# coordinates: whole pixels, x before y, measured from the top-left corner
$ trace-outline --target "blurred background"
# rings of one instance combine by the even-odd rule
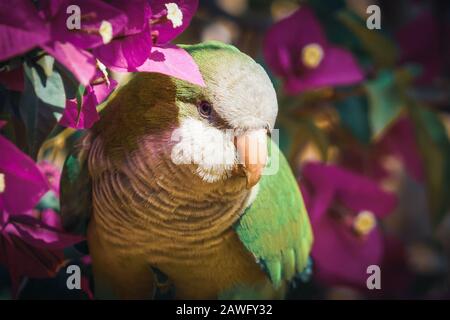
[[[278,1],[217,0],[201,2],[200,8],[191,25],[178,41],[189,43],[214,39],[233,44],[263,65],[270,74],[278,92],[279,112],[276,128],[280,129],[280,144],[298,178],[312,222],[315,238],[313,249],[313,275],[311,281],[292,290],[291,298],[348,299],[404,298],[423,299],[450,299],[450,219],[449,210],[450,148],[449,141],[450,119],[449,115],[450,5],[449,1],[368,1],[364,0],[334,1]],[[355,60],[355,65],[346,65],[346,56],[330,61],[327,69],[320,66],[304,72],[298,66],[302,50],[309,41],[314,43],[315,28],[320,28],[329,46],[341,48]],[[381,272],[381,290],[368,290],[366,284],[368,265],[379,265]],[[372,4],[378,5],[381,13],[381,29],[368,30],[366,22],[370,15],[366,10]],[[306,20],[300,11],[309,9],[314,17]],[[348,79],[339,78],[340,68],[347,68]],[[284,50],[290,61],[282,65]],[[326,199],[323,193],[333,192],[332,199]],[[355,67],[363,74],[359,80]],[[326,48],[323,53],[323,64],[327,56]],[[317,209],[318,202],[327,208]]]
[[[449,78],[450,2],[409,0],[388,1],[344,0],[325,1],[253,0],[201,0],[189,27],[173,42],[189,44],[210,40],[217,40],[234,45],[252,57],[267,70],[276,88],[279,104],[279,113],[276,126],[280,131],[280,145],[298,179],[310,216],[315,238],[312,255],[312,277],[307,281],[300,280],[290,289],[290,299],[450,299],[450,146],[449,142],[450,122]],[[29,278],[21,284],[20,298],[90,298],[89,290],[68,293],[64,288],[66,277],[59,274],[43,279]],[[52,167],[51,177],[56,180],[68,149],[77,136],[72,130],[70,134],[58,135],[44,143],[37,158]],[[367,286],[367,268],[372,265],[380,266],[381,288],[370,290]],[[371,4],[380,7],[380,29],[368,29],[367,20],[372,14],[366,11]],[[8,270],[0,266],[0,296],[10,298],[10,283]],[[84,264],[89,273],[89,259],[69,250],[66,255]],[[118,74],[114,77],[120,82],[123,75]],[[88,288],[89,276],[85,280]]]

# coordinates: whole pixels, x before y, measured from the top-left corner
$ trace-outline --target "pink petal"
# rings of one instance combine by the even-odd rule
[[[112,27],[112,33],[114,37],[121,32],[128,22],[127,16],[120,10],[104,1],[96,0],[64,0],[59,2],[59,7],[52,9],[54,16],[48,17],[51,27],[52,39],[61,42],[68,42],[81,49],[89,49],[103,44],[102,38],[98,32],[102,21],[106,21],[110,23]],[[67,28],[67,23],[68,15],[66,11],[69,5],[79,5],[82,17],[81,30],[71,30]]]
[[[42,223],[52,228],[62,230],[61,218],[60,217],[56,212],[51,209],[43,209],[41,213],[41,219]]]
[[[163,47],[153,47],[149,58],[144,64],[137,68],[138,71],[145,72],[155,72],[164,74],[201,86],[205,86],[202,76],[197,65],[188,52],[174,45],[167,45]]]
[[[325,51],[323,60],[317,68],[309,70],[300,76],[292,75],[288,78],[285,84],[285,88],[288,93],[295,94],[307,90],[315,89],[326,86],[348,85],[360,82],[365,78],[363,72],[350,52],[344,49],[336,47],[328,47]]]
[[[162,45],[167,43],[175,38],[185,30],[188,26],[198,7],[198,0],[175,0],[171,1],[161,0],[151,0],[150,3],[152,14],[154,18],[163,15],[166,10],[165,4],[172,2],[177,4],[183,15],[182,25],[174,29],[172,22],[167,20],[163,23],[153,24],[152,27],[152,31],[156,31],[158,35],[156,42],[157,45]]]
[[[19,233],[19,237],[28,244],[36,248],[51,250],[63,249],[75,244],[84,240],[83,236],[71,235],[50,227],[48,227],[36,220],[29,217],[21,217],[23,221],[21,222],[16,221],[14,223]]]
[[[25,0],[16,0],[12,3],[5,1],[0,1],[0,61],[8,59],[12,57],[23,53],[49,40],[49,32],[43,20],[40,19],[37,11],[31,1]]]
[[[129,0],[115,0],[110,2],[110,4],[124,13],[128,17],[128,22],[123,29],[119,34],[119,37],[132,35],[140,33],[144,31],[150,33],[149,26],[150,21],[152,14],[150,3],[154,1],[142,0],[134,0],[130,2]]]
[[[60,125],[76,129],[86,129],[91,128],[94,123],[99,120],[99,116],[96,109],[97,101],[90,87],[86,87],[86,90],[91,90],[91,92],[84,96],[80,111],[78,110],[78,106],[76,100],[67,100],[66,106],[62,117],[59,123]]]
[[[279,76],[286,77],[290,75],[295,75],[302,48],[309,44],[314,43],[318,44],[322,47],[327,47],[327,40],[320,24],[318,20],[311,9],[305,5],[289,16],[283,19],[271,26],[266,35],[264,41],[264,56],[267,63],[274,73]]]
[[[395,208],[396,204],[396,199],[395,195],[382,190],[376,181],[370,179],[334,165],[326,165],[319,163],[307,163],[302,170],[302,174],[305,180],[312,186],[313,192],[312,209],[311,213],[319,212],[323,212],[325,203],[328,207],[331,203],[329,198],[332,193],[335,199],[356,213],[363,210],[368,210],[374,213],[377,217],[381,218],[392,212]],[[315,205],[319,207],[321,211],[314,209]]]
[[[5,191],[1,195],[5,210],[12,214],[19,214],[34,207],[40,199],[44,193],[48,191],[49,187],[45,178],[32,159],[22,152],[13,144],[5,138],[0,136],[0,172],[5,173]]]
[[[110,83],[108,86],[106,82],[104,82],[101,84],[96,84],[91,86],[97,102],[97,104],[99,104],[103,102],[116,87],[118,83],[113,79],[111,78],[109,79]]]
[[[41,171],[44,175],[46,177],[51,189],[56,193],[54,194],[59,194],[59,187],[60,183],[61,169],[52,163],[46,160],[42,160],[44,161],[40,161],[37,165]]]
[[[53,43],[44,45],[43,49],[53,56],[56,60],[62,64],[79,80],[82,85],[87,86],[95,74],[96,68],[96,63],[95,59],[92,54],[84,50],[77,48],[70,43],[54,42]]]
[[[98,104],[104,101],[115,87],[117,86],[117,82],[113,79],[110,79],[110,84],[103,82],[102,84],[90,85],[86,88],[86,92],[83,98],[83,102],[79,111],[76,99],[71,100],[67,100],[65,109],[62,117],[59,123],[60,125],[77,129],[89,129],[95,122],[99,120],[99,115],[96,108]]]
[[[349,284],[361,287],[365,287],[367,276],[367,266],[375,264],[380,265],[382,256],[383,248],[382,237],[379,230],[375,229],[365,238],[359,238],[333,218],[327,218],[313,224],[313,233],[316,235],[314,241],[312,251],[312,255],[315,265],[315,275],[319,280],[328,284]]]
[[[142,65],[146,61],[150,54],[152,45],[152,40],[149,30],[137,34],[125,36],[122,38],[116,39],[106,45],[94,49],[95,56],[104,64],[112,70],[120,72],[128,71],[129,72],[136,71],[136,68]]]
[[[13,282],[17,283],[22,276],[28,276],[34,278],[45,278],[56,275],[57,269],[63,264],[64,256],[62,250],[55,251],[36,248],[28,244],[19,238],[12,235],[7,243],[6,249],[7,265]]]

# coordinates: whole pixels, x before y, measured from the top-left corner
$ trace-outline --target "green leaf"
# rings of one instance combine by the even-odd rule
[[[450,142],[445,127],[437,115],[431,111],[417,104],[411,103],[409,109],[410,114],[416,129],[416,136],[421,153],[424,161],[426,177],[428,202],[434,225],[438,225],[441,220],[446,213],[450,205]]]
[[[78,91],[79,86],[79,82],[78,81],[69,70],[68,70],[62,65],[56,61],[54,65],[55,71],[56,69],[61,76],[63,83],[66,95],[66,99],[73,99],[75,98]]]
[[[70,183],[72,183],[78,179],[81,172],[81,166],[79,161],[78,158],[72,155],[68,155],[67,159],[65,164],[67,172],[67,177]]]
[[[85,91],[85,87],[80,84],[77,89],[76,95],[77,107],[79,113],[81,112],[81,108],[83,103],[83,96]]]
[[[56,211],[60,211],[60,207],[59,200],[56,194],[52,191],[49,191],[45,194],[44,194],[37,205],[37,208],[41,210],[48,209],[52,209]]]
[[[314,10],[317,14],[331,14],[346,7],[346,1],[344,0],[325,1],[321,0],[309,0],[308,3]]]
[[[278,128],[279,136],[279,147],[281,151],[285,154],[289,154],[292,146],[292,137],[288,130],[287,130],[283,124],[278,123],[275,128]]]
[[[369,119],[374,139],[378,138],[391,123],[400,115],[404,102],[399,90],[400,90],[396,84],[396,79],[395,74],[391,71],[383,70],[376,79],[367,82],[365,85],[368,95],[369,109]]]
[[[7,89],[0,85],[0,120],[6,121],[6,124],[0,129],[3,135],[7,137],[10,141],[14,142],[20,149],[21,145],[17,140],[17,136],[15,130],[18,123],[17,119],[14,115],[16,111],[19,107],[18,101],[20,96],[18,92],[11,91]]]
[[[29,66],[28,64],[24,64],[25,73],[27,78],[30,80],[35,92],[37,96],[43,103],[56,107],[60,108],[64,108],[66,99],[65,96],[64,87],[61,76],[58,72],[51,72],[51,76],[47,76],[43,69],[36,65],[34,66]]]
[[[337,102],[336,104],[336,108],[339,114],[340,120],[343,126],[347,129],[361,142],[365,144],[370,143],[371,137],[371,131],[369,122],[368,107],[368,103],[365,97],[356,96],[352,96],[343,101]]]
[[[47,77],[39,65],[24,63],[25,83],[24,91],[22,94],[20,102],[20,111],[22,119],[26,128],[26,134],[28,142],[28,154],[35,158],[43,141],[45,140],[56,124],[55,112],[61,113],[65,105],[65,95],[64,88],[61,77],[57,71],[53,70],[51,76]]]

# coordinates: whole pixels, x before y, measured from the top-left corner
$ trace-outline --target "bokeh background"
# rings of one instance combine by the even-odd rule
[[[188,28],[172,42],[178,44],[217,40],[234,45],[263,65],[271,77],[278,95],[279,113],[276,126],[280,131],[280,147],[286,155],[297,178],[309,212],[315,238],[312,254],[312,277],[306,281],[301,280],[290,290],[289,299],[450,299],[450,146],[449,141],[450,123],[449,76],[450,48],[450,1],[388,0],[309,1],[269,0],[207,0],[201,2]],[[19,280],[17,298],[52,298],[87,299],[92,297],[89,273],[89,258],[82,243],[64,250],[64,257],[58,260],[61,265],[75,262],[83,266],[83,290],[68,292],[65,286],[67,276],[63,268],[44,276],[25,275]],[[68,150],[81,132],[61,128],[49,135],[33,158],[53,185],[53,197],[48,197],[34,210],[57,210],[59,172]],[[14,267],[0,264],[0,298],[13,298],[11,275]],[[374,3],[381,9],[381,30],[369,30],[366,26],[367,8]],[[369,265],[378,265],[381,271],[381,290],[369,290],[366,285]],[[127,75],[114,72],[113,77],[120,83]],[[6,96],[2,88],[5,113]]]

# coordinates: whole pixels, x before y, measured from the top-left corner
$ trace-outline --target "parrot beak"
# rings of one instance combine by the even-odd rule
[[[247,182],[246,188],[249,189],[256,185],[260,179],[267,160],[268,153],[267,148],[267,132],[264,128],[263,129],[250,131],[240,136],[234,137],[234,142],[239,158],[239,165],[243,168]]]

